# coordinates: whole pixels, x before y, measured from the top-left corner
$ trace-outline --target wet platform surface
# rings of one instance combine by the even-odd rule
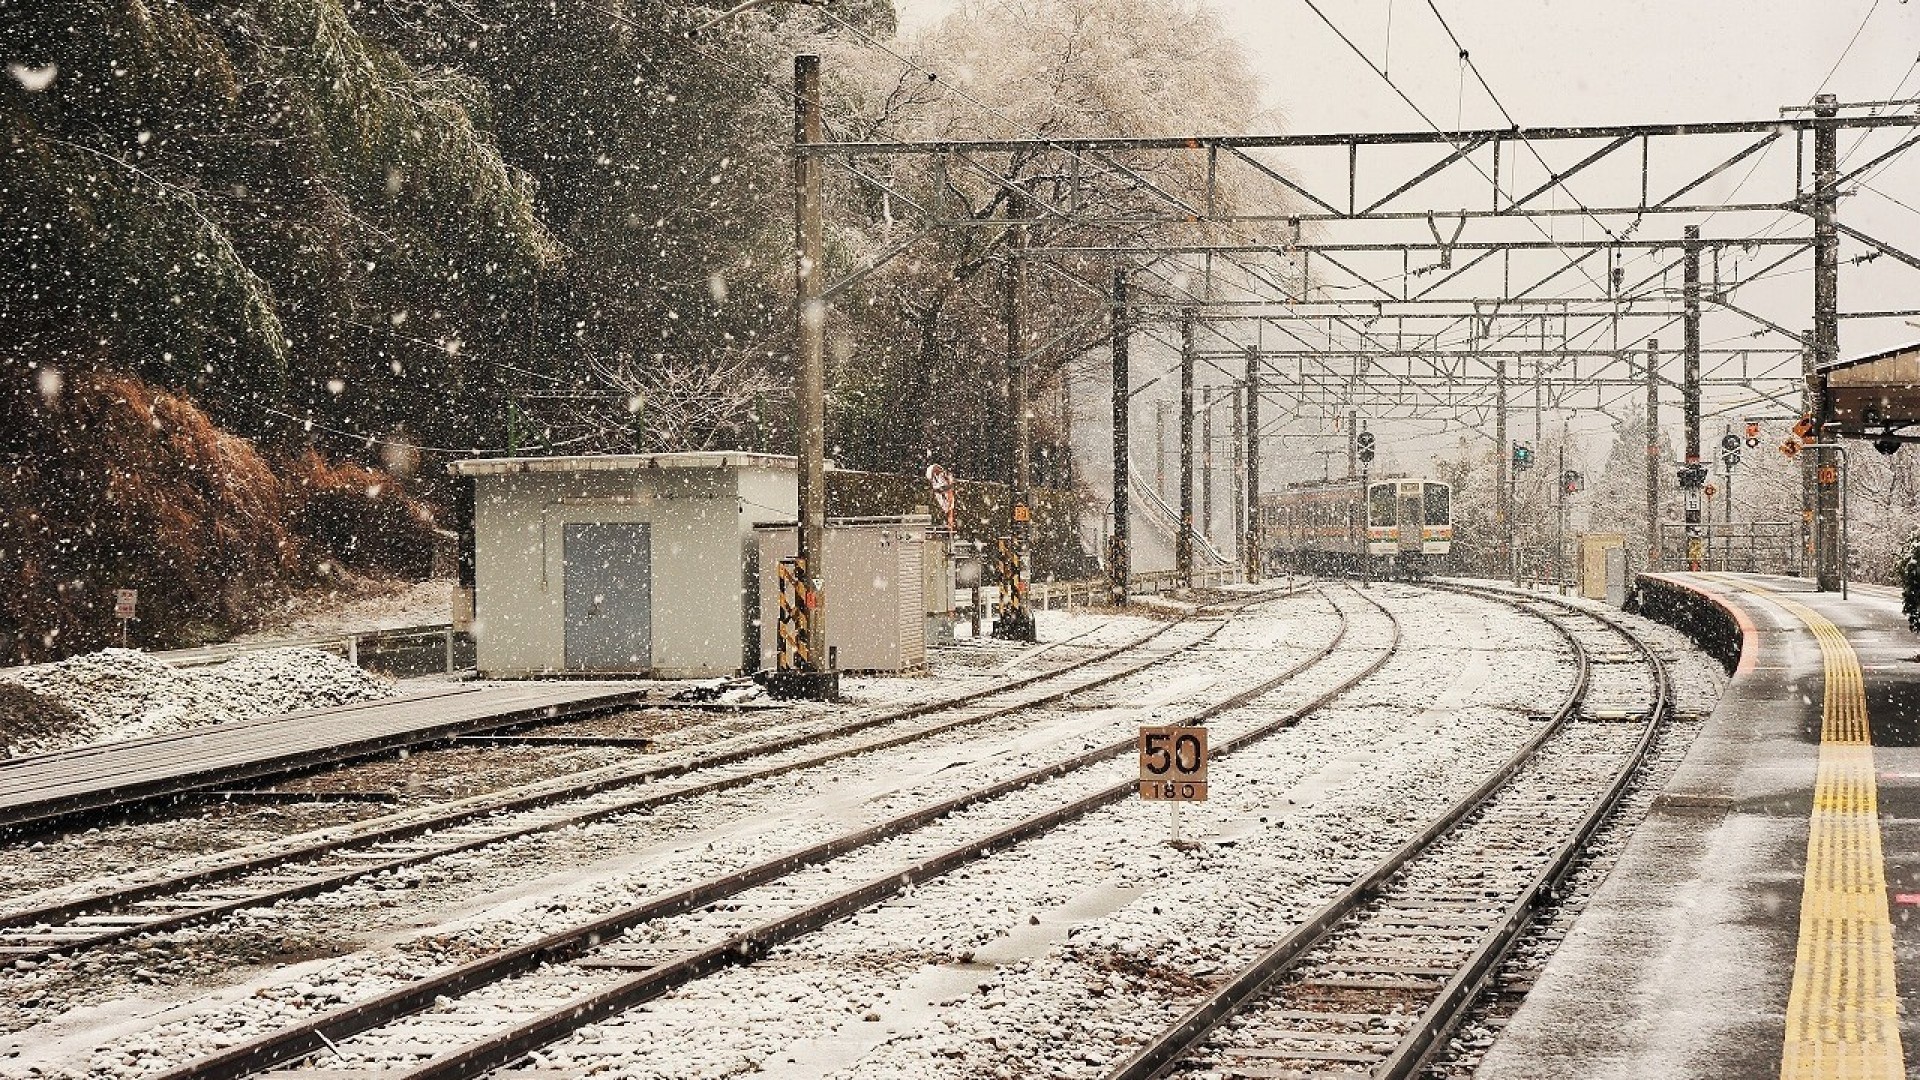
[[[1908,631],[1895,591],[1856,586],[1849,597],[1815,592],[1807,581],[1769,575],[1659,575],[1733,610],[1746,638],[1739,669],[1680,769],[1482,1065],[1483,1080],[1524,1078],[1895,1077],[1908,1075],[1907,1057],[1920,1064],[1920,661],[1920,637]]]

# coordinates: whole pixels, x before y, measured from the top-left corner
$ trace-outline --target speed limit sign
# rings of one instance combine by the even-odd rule
[[[1164,801],[1204,801],[1207,797],[1208,730],[1204,727],[1158,726],[1140,728],[1138,736],[1140,795],[1144,799]]]

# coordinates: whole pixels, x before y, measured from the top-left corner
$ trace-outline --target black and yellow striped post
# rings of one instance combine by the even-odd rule
[[[820,599],[807,573],[805,559],[782,558],[777,565],[778,610],[777,614],[775,671],[766,681],[769,690],[775,697],[831,700],[838,697],[838,672],[820,663],[811,650],[815,637],[809,631],[814,625]]]
[[[1000,604],[993,623],[992,636],[1000,639],[1031,643],[1037,640],[1037,632],[1028,599],[1029,586],[1024,571],[1023,547],[1016,537],[1002,537],[997,540],[997,565],[1000,593]]]
[[[799,560],[795,558],[782,558],[777,567],[778,606],[776,670],[780,672],[811,670],[806,629],[808,614],[804,602],[806,580]]]

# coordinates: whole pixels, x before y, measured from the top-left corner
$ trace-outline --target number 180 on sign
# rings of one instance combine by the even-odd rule
[[[1207,729],[1202,727],[1160,726],[1140,728],[1138,736],[1140,794],[1143,799],[1166,801],[1204,801],[1207,797],[1207,766],[1208,754]]]

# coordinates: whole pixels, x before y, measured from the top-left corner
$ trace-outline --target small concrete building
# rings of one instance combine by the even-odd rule
[[[793,521],[798,517],[796,464],[792,457],[728,451],[635,455],[483,459],[454,462],[449,472],[472,483],[473,625],[478,671],[483,677],[512,678],[564,673],[696,678],[734,675],[758,667],[758,553],[753,526],[763,522]]]

